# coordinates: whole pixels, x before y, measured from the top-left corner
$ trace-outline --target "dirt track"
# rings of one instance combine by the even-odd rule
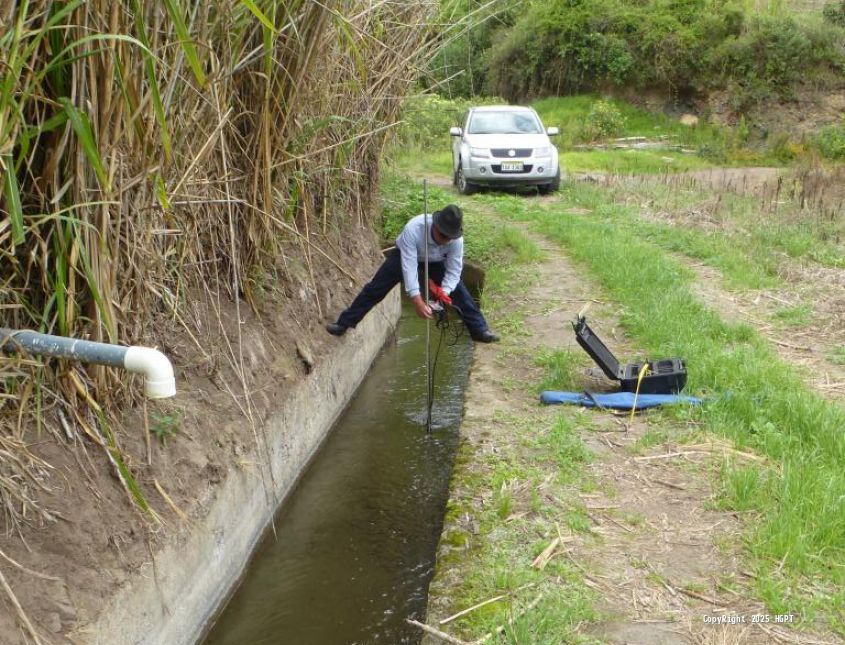
[[[561,518],[575,496],[590,518],[589,531],[566,534],[552,557],[567,558],[583,572],[584,582],[601,597],[597,607],[604,619],[579,628],[581,634],[607,643],[654,645],[674,643],[799,643],[844,642],[828,634],[823,637],[796,631],[796,625],[752,621],[769,613],[748,591],[754,576],[740,565],[742,514],[713,510],[715,474],[723,460],[754,462],[763,460],[759,456],[735,451],[728,444],[698,432],[694,425],[642,416],[632,422],[606,412],[592,411],[579,434],[594,456],[587,470],[594,483],[590,491],[548,492],[547,499],[560,507]],[[522,451],[519,426],[501,420],[513,418],[542,419],[554,415],[577,415],[583,412],[538,406],[530,387],[543,377],[528,353],[521,353],[503,343],[503,347],[481,347],[477,352],[466,403],[463,431],[472,456],[454,478],[453,500],[471,505],[479,497],[462,483],[484,474],[489,454],[513,454]],[[602,301],[601,289],[584,277],[557,246],[535,234],[525,231],[547,255],[537,266],[532,288],[503,306],[522,308],[527,338],[511,341],[534,349],[561,348],[579,352],[568,323],[584,304],[593,303],[589,315],[594,328],[604,330],[605,340],[619,356],[638,354],[618,329],[613,305]],[[459,584],[473,564],[449,556],[447,565],[440,566],[431,591],[429,625],[461,608],[450,605],[450,589]],[[473,518],[466,515],[447,524],[443,532],[472,530]],[[530,508],[528,485],[511,487],[525,498],[515,503],[516,510]],[[643,436],[656,429],[667,432],[668,441],[642,443]],[[595,370],[583,370],[583,382],[596,382]],[[515,511],[512,517],[520,521],[532,517],[531,511]],[[454,548],[442,545],[440,556],[454,555]],[[529,567],[530,562],[514,562],[513,567]],[[686,438],[683,444],[672,442],[671,437]]]

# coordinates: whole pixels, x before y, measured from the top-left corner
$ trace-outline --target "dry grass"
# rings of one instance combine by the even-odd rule
[[[750,7],[759,12],[780,11],[786,9],[797,12],[811,12],[816,13],[820,12],[829,0],[753,0]]]
[[[714,216],[725,210],[722,194],[729,193],[756,198],[755,210],[762,217],[770,218],[776,216],[789,222],[807,223],[817,228],[830,227],[840,222],[839,217],[845,207],[845,191],[842,187],[845,176],[845,168],[838,166],[828,169],[817,167],[801,167],[790,172],[772,168],[719,168],[678,173],[670,172],[659,174],[634,174],[619,176],[599,177],[604,183],[630,186],[646,186],[658,183],[666,187],[665,199],[674,203],[678,194],[712,190],[720,193],[709,200],[699,212],[691,213],[691,220],[705,220],[704,225],[722,225]]]
[[[267,0],[262,2],[106,1],[39,2],[0,2],[0,168],[4,186],[0,202],[0,327],[25,328],[110,342],[168,345],[155,323],[164,319],[196,341],[197,325],[185,300],[203,290],[215,309],[222,339],[214,351],[244,380],[239,330],[226,335],[219,304],[228,297],[238,306],[255,306],[257,283],[271,271],[294,285],[313,283],[318,261],[348,273],[330,239],[351,220],[362,224],[371,216],[380,152],[419,62],[438,45],[426,30],[433,3],[354,0]],[[49,467],[26,450],[32,428],[70,444],[83,434],[102,448],[141,507],[101,408],[108,413],[138,395],[118,371],[0,355],[0,492],[9,529],[24,521],[48,521],[51,515],[39,507],[33,492],[49,484]],[[235,397],[247,417],[252,417],[248,395]]]

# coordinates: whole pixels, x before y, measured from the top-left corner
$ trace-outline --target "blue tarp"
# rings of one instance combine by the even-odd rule
[[[634,406],[635,395],[631,392],[597,393],[593,394],[557,391],[542,391],[540,399],[543,404],[568,404],[579,405],[590,408],[595,407],[622,410],[631,410]],[[694,405],[700,405],[703,401],[697,398],[683,395],[649,394],[640,394],[636,399],[636,409],[640,410],[668,404],[683,403]]]

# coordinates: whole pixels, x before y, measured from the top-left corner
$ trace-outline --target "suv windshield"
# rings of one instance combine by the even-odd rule
[[[523,112],[485,112],[475,112],[471,119],[468,130],[468,134],[537,134],[542,132],[541,126],[533,113],[527,111]]]

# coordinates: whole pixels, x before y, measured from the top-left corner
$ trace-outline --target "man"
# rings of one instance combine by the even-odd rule
[[[432,315],[432,310],[423,298],[419,277],[424,275],[425,238],[428,234],[429,258],[429,278],[439,285],[458,310],[473,340],[486,343],[498,341],[499,337],[489,330],[487,323],[477,304],[461,281],[463,248],[462,229],[462,212],[457,205],[448,205],[428,218],[429,228],[426,232],[424,215],[419,215],[409,220],[396,240],[396,248],[387,253],[384,261],[370,282],[366,284],[348,308],[341,313],[336,322],[327,325],[327,331],[333,335],[340,336],[353,327],[402,280],[418,316],[429,319]]]

